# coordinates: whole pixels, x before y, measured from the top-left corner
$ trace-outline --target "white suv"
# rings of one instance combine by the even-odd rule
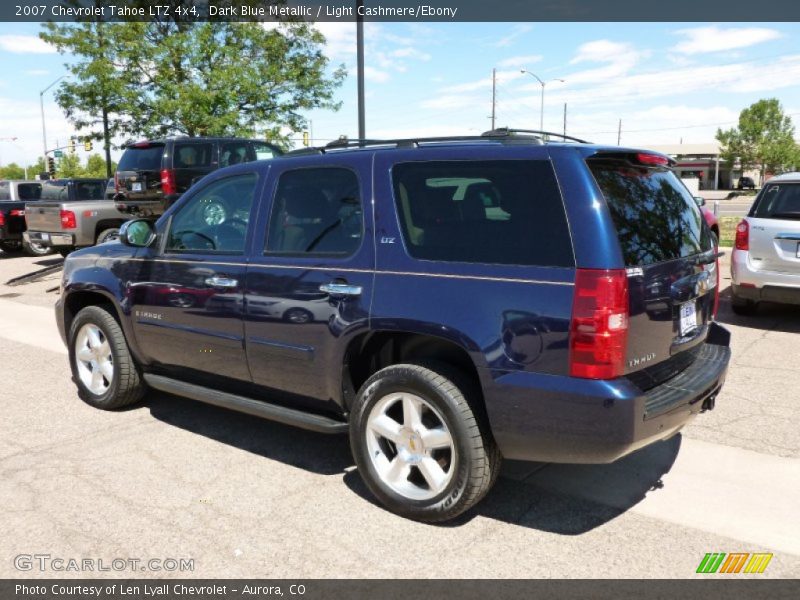
[[[800,173],[789,173],[769,179],[757,197],[747,216],[737,225],[735,245],[731,263],[732,285],[732,309],[737,314],[754,314],[759,300],[790,304],[800,304]]]

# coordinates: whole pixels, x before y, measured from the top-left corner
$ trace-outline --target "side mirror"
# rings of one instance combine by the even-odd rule
[[[146,219],[135,219],[122,224],[119,233],[119,240],[124,245],[134,247],[149,247],[156,239],[156,232],[153,223]]]
[[[695,196],[694,199],[699,208],[703,206],[707,203],[706,202],[704,198],[699,196]]]

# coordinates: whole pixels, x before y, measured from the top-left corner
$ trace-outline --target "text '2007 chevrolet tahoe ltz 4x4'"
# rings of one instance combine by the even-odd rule
[[[718,298],[717,254],[710,233],[691,195],[670,170],[666,155],[577,142],[549,143],[536,133],[501,130],[471,138],[346,143],[222,169],[191,189],[154,224],[140,219],[124,225],[118,242],[76,252],[67,259],[57,317],[80,396],[92,406],[111,410],[137,401],[148,387],[322,432],[348,432],[357,468],[374,495],[390,510],[421,521],[444,521],[465,511],[487,494],[499,471],[501,458],[557,462],[604,463],[675,434],[704,409],[713,408],[730,359],[728,332],[714,321]]]

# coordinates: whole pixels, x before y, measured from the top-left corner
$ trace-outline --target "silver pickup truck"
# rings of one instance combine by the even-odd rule
[[[26,241],[53,248],[64,255],[77,248],[98,244],[117,238],[120,225],[127,220],[117,209],[113,200],[106,199],[106,187],[107,183],[105,179],[83,179],[74,178],[49,180],[43,182],[41,200],[27,205],[25,215],[28,229],[23,235]]]

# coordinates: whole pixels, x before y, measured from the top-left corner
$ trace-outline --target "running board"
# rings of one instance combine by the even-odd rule
[[[344,433],[348,432],[348,424],[331,418],[256,400],[246,397],[215,390],[154,374],[144,374],[144,379],[149,386],[155,389],[216,406],[244,413],[312,431],[331,434]]]

